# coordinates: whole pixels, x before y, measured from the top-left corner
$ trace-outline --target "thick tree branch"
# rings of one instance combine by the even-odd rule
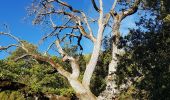
[[[99,0],[100,6],[99,18],[98,22],[98,26],[99,26],[97,38],[95,44],[94,42],[94,46],[92,54],[89,62],[86,67],[86,70],[85,70],[83,78],[82,83],[87,90],[90,90],[90,81],[92,76],[97,63],[101,47],[101,43],[103,35],[103,34],[105,27],[104,23],[103,22],[103,4],[102,0]]]
[[[47,62],[53,67],[62,75],[68,78],[69,78],[71,74],[65,70],[63,68],[60,64],[54,62],[51,58],[38,55],[34,54],[30,54],[34,59],[42,61]]]
[[[94,38],[93,32],[88,22],[86,15],[82,12],[81,13],[84,18],[84,20],[86,24],[89,31],[89,37],[94,43],[96,41],[95,36]]]
[[[60,41],[58,40],[56,40],[56,44],[55,42],[57,49],[58,47],[58,52],[59,52],[61,56],[62,54],[63,60],[64,61],[69,60],[71,64],[72,70],[71,78],[76,79],[79,77],[80,71],[79,66],[75,58],[74,58],[70,56],[65,52],[64,51],[61,46],[60,43]]]
[[[14,59],[14,61],[17,61],[26,57],[31,56],[30,54],[25,54],[21,56]]]

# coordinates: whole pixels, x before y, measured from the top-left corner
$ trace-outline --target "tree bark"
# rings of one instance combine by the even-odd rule
[[[83,83],[81,83],[77,80],[76,80],[69,78],[68,79],[68,80],[70,84],[75,91],[76,92],[76,96],[81,100],[96,100],[96,96],[89,90],[85,88],[82,84]]]
[[[90,81],[96,66],[98,60],[101,47],[102,40],[103,34],[105,28],[105,24],[103,22],[103,4],[102,0],[99,0],[100,8],[98,23],[99,29],[98,27],[98,32],[96,41],[94,42],[94,46],[93,50],[92,55],[89,62],[86,67],[86,69],[84,73],[84,77],[83,78],[82,83],[89,92],[90,90],[90,86],[89,88],[90,84]]]
[[[116,14],[116,15],[111,12],[111,16],[113,17],[114,23],[112,28],[113,30],[113,35],[114,39],[113,37],[112,50],[112,59],[109,65],[109,69],[108,73],[107,84],[105,91],[104,91],[99,95],[98,99],[101,100],[111,100],[116,99],[116,96],[119,92],[117,88],[116,81],[115,82],[116,77],[115,73],[117,68],[118,62],[117,55],[120,55],[122,52],[122,50],[118,48],[118,44],[120,41],[120,31],[119,33],[120,25],[121,21],[128,16],[129,16],[137,12],[138,8],[139,5],[141,0],[135,0],[135,1],[133,5],[133,6],[126,10],[118,14]]]
[[[98,99],[101,100],[112,100],[116,98],[116,96],[119,92],[116,88],[117,84],[116,86],[115,78],[116,76],[115,74],[118,63],[117,55],[121,54],[120,53],[120,49],[118,47],[119,40],[120,36],[119,27],[120,29],[120,24],[121,20],[119,15],[118,15],[116,16],[115,16],[113,28],[113,33],[114,33],[113,37],[112,50],[112,59],[110,63],[109,62],[109,67],[107,79],[106,82],[107,80],[106,84],[107,82],[106,89],[99,95]]]
[[[109,65],[109,70],[106,82],[107,83],[106,88],[100,95],[98,98],[100,100],[111,100],[115,99],[117,95],[119,92],[117,88],[116,82],[115,80],[116,76],[115,74],[117,67],[118,63],[118,59],[117,59],[116,55],[119,55],[121,52],[120,48],[119,50],[116,44],[114,42],[112,46],[112,50],[113,48],[112,55],[112,59]]]

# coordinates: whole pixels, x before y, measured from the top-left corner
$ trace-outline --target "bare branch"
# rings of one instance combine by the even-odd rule
[[[66,15],[72,18],[76,18],[76,16],[71,13],[64,11],[51,11],[47,12],[38,14],[40,15],[44,15],[55,14],[56,13],[57,14],[61,14]]]
[[[63,58],[66,54],[60,45],[60,41],[58,40],[56,40],[55,44],[56,44],[57,49],[58,47],[58,51]]]
[[[101,0],[99,0],[100,7],[100,11],[99,14],[100,14],[98,22],[100,25],[102,23],[103,25],[103,1]]]
[[[93,42],[97,39],[94,38],[92,30],[88,22],[86,15],[82,12],[81,13],[84,18],[84,20],[86,24],[89,31],[89,35],[90,34],[89,36],[90,38]]]
[[[59,32],[60,32],[64,29],[67,28],[66,25],[72,20],[70,19],[65,23],[61,26],[57,26],[52,20],[52,18],[50,22],[52,23],[52,26],[54,29],[51,33],[45,36],[41,39],[43,41],[49,37],[51,36],[55,36],[59,34]],[[57,29],[59,29],[57,33],[55,33]],[[75,25],[74,27],[71,27],[73,28],[77,28],[76,27]],[[67,27],[70,28],[71,28],[70,26]],[[65,27],[65,28],[64,28],[64,27]]]
[[[93,35],[89,25],[88,22],[86,22],[88,20],[86,19],[85,18],[86,21],[85,21],[86,25],[88,25],[87,27],[89,28],[90,34],[87,33],[81,24],[82,21],[81,20],[79,17],[69,13],[64,12],[60,12],[58,13],[62,13],[69,16],[73,19],[75,19],[75,23],[79,25],[77,26],[71,27],[62,26],[62,27],[60,25],[60,28],[64,28],[64,27],[67,28],[72,28],[76,29],[78,26],[78,29],[79,29],[81,34],[87,38],[94,42],[95,40],[95,39]],[[86,17],[84,13],[82,11],[81,14],[84,16],[82,17]]]
[[[70,73],[64,69],[63,68],[60,64],[54,62],[51,58],[38,55],[34,54],[30,54],[34,59],[42,61],[47,62],[53,67],[62,75],[68,78],[70,77],[71,73]]]
[[[122,12],[120,16],[121,17],[121,21],[122,20],[128,16],[129,16],[137,12],[138,8],[139,5],[141,0],[135,0],[134,5],[133,3],[132,7],[127,10]]]
[[[17,61],[24,58],[28,56],[32,56],[29,54],[25,54],[21,56],[14,59],[14,61]]]
[[[118,13],[114,10],[116,6],[117,2],[117,0],[114,0],[114,2],[110,11],[111,16],[114,18],[117,14]]]
[[[58,49],[58,51],[60,54],[61,56],[62,54],[63,60],[64,61],[69,60],[71,64],[72,70],[72,72],[71,77],[75,79],[77,79],[79,77],[80,71],[79,66],[75,58],[74,58],[70,56],[65,52],[64,51],[60,45],[60,44],[59,40],[56,40],[56,43],[55,43]]]
[[[54,14],[56,13],[57,14],[62,14],[66,16],[74,21],[76,25],[74,26],[69,26],[63,25],[65,26],[59,26],[55,25],[51,18],[51,15],[50,17],[50,21],[52,24],[52,26],[55,30],[54,31],[60,28],[62,30],[67,28],[71,28],[76,29],[78,28],[81,34],[92,41],[93,43],[95,40],[95,39],[93,35],[93,33],[88,22],[86,15],[81,11],[74,9],[73,8],[73,7],[64,2],[63,2],[60,0],[47,0],[47,2],[56,2],[62,5],[63,6],[67,7],[69,8],[71,12],[74,12],[79,13],[83,16],[84,22],[82,20],[80,17],[72,13],[68,12],[62,10],[54,11],[56,10],[51,11],[51,10],[47,12],[43,13],[41,13],[39,14],[44,16]],[[86,32],[84,28],[81,24],[82,23],[85,23],[88,28],[89,32],[89,33]],[[47,37],[52,35],[53,34],[49,34],[49,35],[44,38],[44,39],[47,38]]]
[[[76,9],[72,9],[74,8],[72,6],[67,4],[68,3],[63,2],[60,0],[56,0],[56,2],[60,3],[62,5],[67,7],[73,12],[79,13],[82,12]]]
[[[56,42],[52,42],[48,47],[44,54],[45,55],[47,55],[48,52],[55,43]]]
[[[91,36],[91,35],[86,32],[83,26],[78,26],[79,29],[81,34],[92,41],[93,42],[95,42],[95,38]]]
[[[18,42],[21,46],[19,47],[22,47],[27,53],[28,51],[29,50],[25,48],[25,46],[20,39],[13,35],[9,33],[1,32],[0,31],[0,35],[6,35],[12,38]]]
[[[97,21],[97,17],[96,19],[90,18],[92,17],[87,16],[89,22],[93,22],[93,23]]]
[[[91,0],[92,4],[94,8],[97,12],[100,12],[100,10],[97,6],[95,2],[95,0]]]
[[[63,6],[67,7],[71,10],[70,11],[77,13],[78,13],[82,12],[78,10],[73,8],[73,7],[65,2],[64,2],[60,0],[47,0],[47,2],[54,2],[54,1],[62,5]]]
[[[60,44],[60,41],[58,40],[57,39],[55,43],[58,50],[58,51],[63,58],[63,61],[69,60],[72,61],[76,59],[72,57],[67,54],[62,48]]]
[[[0,46],[0,50],[6,50],[12,47],[20,47],[20,46],[16,44],[12,44],[10,45],[3,47],[5,46]]]
[[[15,40],[19,43],[21,43],[20,39],[9,33],[1,32],[0,31],[0,35],[6,35],[14,39]]]
[[[114,2],[112,6],[111,10],[114,10],[116,6],[117,2],[117,0],[114,0]]]

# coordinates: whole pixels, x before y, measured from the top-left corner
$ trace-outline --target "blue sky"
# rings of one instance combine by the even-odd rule
[[[23,20],[26,15],[26,8],[30,3],[32,1],[28,0],[1,0],[0,9],[0,31],[5,31],[3,25],[3,24],[7,24],[8,25],[11,32],[13,34],[23,39],[24,40],[30,41],[32,43],[36,43],[40,38],[41,32],[40,28],[31,26],[31,23],[27,23],[27,22]],[[6,45],[12,43],[10,42],[14,42],[9,39],[5,37],[2,38],[2,35],[0,38],[0,45]],[[0,58],[2,58],[6,56],[8,54],[4,52],[0,52]]]
[[[1,0],[0,9],[0,31],[5,31],[3,27],[3,24],[7,24],[9,26],[10,30],[11,33],[22,39],[34,44],[38,44],[39,40],[42,38],[44,31],[42,27],[37,26],[33,26],[30,19],[22,20],[27,16],[26,7],[28,7],[30,5],[32,0]],[[76,8],[80,8],[87,11],[86,13],[90,15],[96,16],[96,14],[92,12],[93,8],[91,6],[90,0],[64,0],[66,1]],[[134,24],[135,19],[133,18],[136,16],[131,16],[122,22],[121,30],[120,30],[122,34],[127,34],[128,32],[128,28],[133,27],[135,27],[135,22]],[[81,42],[83,46],[87,48],[85,50],[84,48],[84,53],[90,53],[92,49],[92,44],[88,41],[85,40]],[[10,42],[14,42],[12,40],[1,36],[0,39],[0,45],[2,46],[12,43]],[[48,41],[45,43],[40,45],[39,49],[40,51],[44,51],[49,43]],[[0,52],[0,59],[6,57],[7,53],[3,52]],[[113,0],[108,0],[108,1],[105,5],[105,6],[109,6],[109,4],[111,4]],[[53,53],[52,50],[51,52]]]

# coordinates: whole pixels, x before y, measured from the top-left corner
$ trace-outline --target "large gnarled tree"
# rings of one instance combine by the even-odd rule
[[[19,59],[25,56],[30,56],[35,59],[42,61],[47,62],[59,72],[59,73],[67,78],[70,84],[75,91],[77,96],[82,100],[96,100],[97,98],[91,91],[89,85],[90,87],[90,81],[96,66],[99,56],[102,44],[102,40],[107,29],[108,30],[112,30],[112,36],[114,37],[112,43],[112,59],[109,65],[107,86],[105,93],[109,94],[107,98],[110,99],[116,98],[115,97],[118,92],[116,88],[116,84],[114,80],[118,60],[116,56],[118,54],[122,51],[118,47],[120,40],[120,26],[123,19],[132,14],[136,13],[140,3],[140,0],[114,0],[113,3],[108,12],[107,13],[103,4],[103,0],[91,0],[92,6],[93,4],[94,9],[98,15],[98,18],[92,18],[91,16],[87,16],[87,11],[84,12],[81,10],[73,8],[70,4],[60,0],[43,0],[37,1],[35,0],[31,8],[33,12],[31,12],[35,15],[34,24],[39,24],[45,20],[48,20],[50,26],[52,30],[52,32],[46,35],[43,39],[44,40],[51,37],[55,37],[55,41],[50,45],[47,51],[54,45],[57,49],[59,53],[62,57],[63,61],[69,61],[72,68],[72,72],[67,71],[59,64],[51,59],[50,56],[43,56],[39,54],[33,53],[32,54],[22,41],[18,38],[9,33],[1,32],[0,31],[0,35],[6,35],[16,40],[18,44],[12,44],[8,46],[0,46],[0,50],[5,50],[9,48],[14,46],[23,48],[27,53],[19,58]],[[84,37],[90,40],[93,44],[93,49],[91,53],[91,57],[89,61],[86,65],[86,68],[82,80],[78,79],[80,74],[79,60],[73,56],[69,55],[63,48],[63,42],[70,40],[70,46],[74,45],[79,47],[82,51],[83,47],[80,42],[84,39]],[[98,99],[106,99],[101,94]],[[97,28],[97,33],[92,27],[92,26]],[[71,41],[73,37],[78,40]],[[56,19],[60,19],[61,22],[57,22]]]

